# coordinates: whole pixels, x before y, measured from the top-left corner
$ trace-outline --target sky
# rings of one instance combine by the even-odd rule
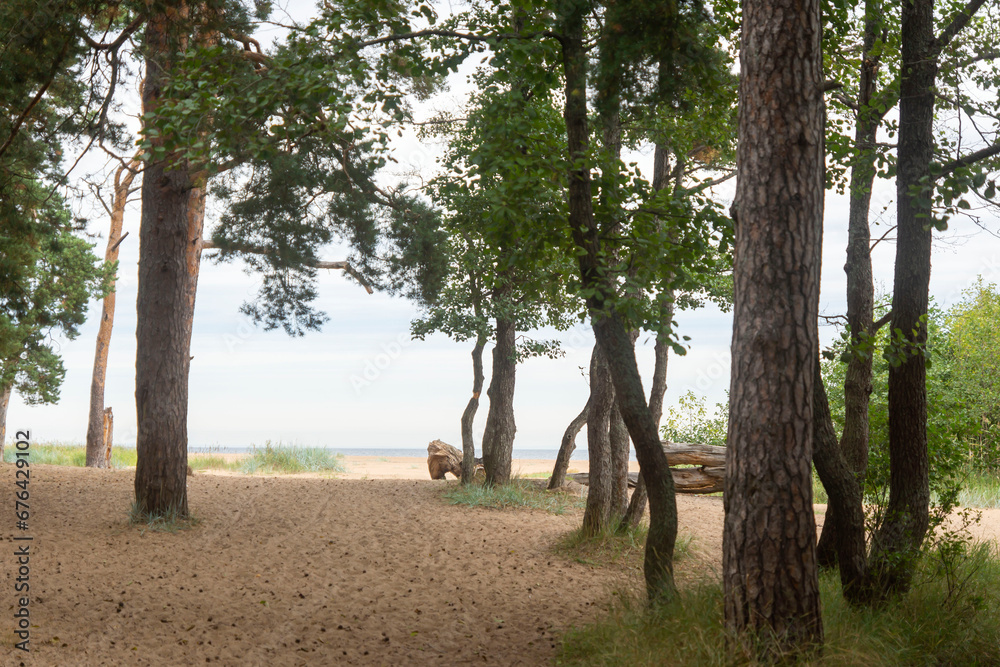
[[[471,342],[457,343],[440,334],[419,342],[409,339],[410,323],[419,313],[414,304],[379,293],[371,295],[340,271],[320,271],[318,307],[331,317],[322,330],[292,339],[281,330],[266,332],[239,312],[240,305],[256,293],[257,277],[245,274],[240,263],[218,264],[207,259],[202,262],[192,340],[188,428],[190,447],[246,447],[267,443],[338,448],[423,449],[434,438],[460,446],[460,417],[472,392]],[[589,390],[586,375],[594,336],[582,323],[566,333],[541,332],[563,340],[563,359],[531,359],[518,366],[514,407],[517,426],[515,449],[557,449],[564,429],[586,403]],[[58,405],[26,406],[15,393],[8,410],[7,433],[30,428],[35,442],[84,443],[100,302],[94,302],[76,340],[54,339],[67,371]],[[116,445],[134,445],[136,434],[134,387],[138,229],[138,207],[131,204],[123,228],[131,234],[121,245],[117,308],[108,368],[105,403],[114,409]],[[688,390],[706,398],[709,405],[724,402],[729,388],[732,317],[712,307],[677,314],[680,335],[690,336],[688,354],[669,358],[667,410]],[[930,290],[940,307],[952,306],[980,274],[989,282],[1000,282],[1000,239],[966,220],[953,220],[949,231],[936,235]],[[847,217],[847,197],[827,193],[820,313],[831,316],[845,313]],[[439,147],[420,144],[409,131],[396,145],[401,172],[415,167],[424,177],[432,172]],[[894,223],[894,184],[877,183],[872,205],[873,237],[877,238]],[[895,245],[889,238],[873,249],[874,279],[884,293],[891,290]],[[638,341],[637,357],[647,388],[653,365],[653,339],[645,333]],[[476,444],[480,443],[488,407],[485,393],[475,423]],[[108,219],[94,214],[89,231],[106,235]],[[649,151],[634,156],[646,173],[652,172],[652,157]],[[838,334],[832,326],[822,326],[821,342],[826,345]],[[321,259],[342,260],[344,253],[330,247]],[[205,227],[210,228],[220,209],[211,203]],[[1000,231],[1000,219],[985,217],[986,228]],[[732,197],[732,183],[718,189],[719,198]],[[97,253],[103,256],[105,239],[97,240]],[[489,383],[490,353],[486,350],[486,374]],[[576,440],[585,448],[585,429]]]

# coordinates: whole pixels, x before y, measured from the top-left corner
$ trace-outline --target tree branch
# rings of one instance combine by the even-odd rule
[[[306,265],[318,269],[336,269],[345,271],[361,284],[369,294],[373,294],[373,289],[366,279],[346,261],[317,261],[307,262]],[[229,245],[224,247],[217,244],[210,239],[202,239],[202,250],[221,250],[225,252],[236,252],[261,255],[272,255],[273,251],[243,244]]]
[[[1000,154],[1000,141],[988,147],[972,153],[942,165],[941,171],[937,174],[936,178],[939,179],[962,167],[971,165],[981,161]]]
[[[932,43],[926,58],[932,59],[936,58],[957,34],[966,26],[973,15],[985,4],[986,0],[970,0],[966,6],[953,18],[951,22]]]
[[[145,17],[139,16],[134,19],[112,43],[100,43],[94,40],[82,30],[81,34],[86,43],[93,49],[98,50],[117,50],[145,21]]]

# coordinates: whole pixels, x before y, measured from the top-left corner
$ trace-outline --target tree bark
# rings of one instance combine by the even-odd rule
[[[558,8],[558,32],[562,51],[565,82],[564,121],[566,125],[569,163],[568,185],[569,203],[568,225],[577,248],[582,287],[594,291],[587,301],[597,340],[607,358],[620,409],[635,446],[641,470],[647,484],[650,508],[650,527],[645,548],[644,571],[647,593],[651,602],[672,600],[676,593],[673,577],[673,557],[677,528],[676,502],[672,477],[645,399],[632,345],[625,325],[615,313],[608,311],[604,294],[614,294],[602,268],[603,248],[593,211],[590,169],[587,163],[588,148],[587,91],[587,54],[583,39],[585,19],[589,14],[589,5],[581,0],[569,0]]]
[[[583,409],[570,423],[564,433],[553,470],[547,488],[551,490],[559,488],[565,484],[565,480],[572,454],[576,447],[575,440],[579,432],[586,423],[590,408],[590,398]]]
[[[12,393],[12,386],[8,385],[0,388],[0,463],[3,459],[6,433],[6,421],[10,398]]]
[[[103,300],[102,311],[96,343],[95,359],[93,365],[86,447],[86,467],[105,468],[110,465],[110,455],[106,453],[105,422],[105,387],[108,359],[116,306],[115,278],[110,290]],[[109,234],[105,257],[105,262],[114,262],[118,259],[124,213],[130,188],[140,166],[138,155],[127,164],[120,166],[115,174]]]
[[[733,212],[736,224],[733,353],[726,473],[723,560],[724,607],[726,626],[764,661],[812,650],[823,642],[811,481],[814,389],[823,208],[823,80],[820,9],[817,1],[743,0],[737,193]]]
[[[477,338],[472,354],[474,377],[472,395],[461,417],[461,428],[463,452],[461,484],[466,485],[472,482],[475,470],[475,449],[473,433],[473,423],[479,404],[479,400],[484,382],[483,352],[486,344],[486,335],[480,334]]]
[[[928,528],[930,499],[928,471],[926,372],[924,352],[927,337],[926,318],[928,307],[931,249],[930,209],[919,205],[919,200],[930,195],[920,191],[930,185],[930,166],[934,159],[934,92],[937,64],[930,50],[933,42],[933,0],[914,0],[902,4],[901,42],[902,48],[897,165],[897,251],[895,265],[891,329],[903,333],[902,350],[890,351],[900,363],[890,365],[888,384],[889,419],[890,491],[885,517],[873,540],[871,568],[883,594],[901,593],[909,589],[915,565],[915,558]]]
[[[487,394],[491,400],[483,437],[483,461],[486,474],[486,483],[491,486],[500,485],[510,481],[512,458],[512,448],[516,430],[513,408],[513,400],[515,385],[516,359],[516,336],[515,323],[511,320],[496,318],[496,344],[493,351],[493,360],[491,381]]]
[[[615,405],[615,395],[606,358],[599,345],[595,344],[590,367],[590,383],[591,391],[587,421],[588,434],[589,478],[587,498],[583,522],[583,535],[596,536],[608,531],[611,526],[614,488],[610,431],[611,418]]]
[[[617,528],[625,518],[629,503],[628,484],[630,449],[630,438],[619,407],[615,404],[611,413],[609,423],[609,442],[611,458],[611,503],[609,509],[610,524],[608,528]]]
[[[827,523],[836,522],[833,533],[837,535],[835,545],[844,597],[851,603],[865,603],[870,600],[871,590],[867,578],[867,563],[864,509],[862,499],[862,488],[854,471],[848,463],[834,431],[825,385],[819,380],[820,364],[818,355],[815,364],[816,380],[814,384],[813,404],[814,451],[813,458],[817,471],[829,497],[828,507],[824,527],[825,533]]]
[[[204,210],[204,177],[166,155],[160,158],[154,150],[163,142],[158,136],[152,142],[154,151],[146,165],[142,187],[142,211],[137,306],[136,406],[137,410],[137,464],[135,480],[136,503],[140,512],[150,515],[175,514],[180,517],[188,516],[186,485],[188,386],[191,334]],[[148,20],[146,32],[146,75],[143,91],[143,112],[147,113],[156,109],[164,83],[176,57],[189,43],[188,4],[176,1]]]
[[[882,112],[870,106],[877,81],[878,58],[872,56],[881,23],[881,0],[867,0],[858,100],[858,109],[850,187],[848,242],[845,270],[847,278],[847,317],[852,345],[855,349],[873,339],[874,288],[870,247],[871,240],[869,221],[870,205],[875,174],[875,146],[877,131],[882,119]],[[869,408],[872,389],[872,364],[874,349],[868,349],[862,354],[852,354],[847,365],[844,388],[845,406],[845,421],[840,443],[847,464],[854,473],[863,492],[869,449]],[[832,514],[835,510],[829,507],[817,548],[817,559],[821,567],[835,566],[838,549],[836,527],[838,523]]]

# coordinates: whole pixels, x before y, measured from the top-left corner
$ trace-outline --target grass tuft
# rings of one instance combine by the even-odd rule
[[[614,565],[642,569],[648,530],[648,526],[644,521],[639,526],[619,531],[612,530],[593,536],[585,536],[582,527],[569,532],[558,541],[555,548],[557,552],[584,564],[601,566]],[[674,551],[675,562],[689,555],[692,537],[678,535]]]
[[[965,585],[957,593],[944,577],[934,576],[935,563],[932,557],[921,565],[926,576],[907,596],[875,609],[854,609],[843,600],[836,572],[822,574],[820,578],[826,644],[821,655],[814,656],[807,664],[820,666],[861,665],[899,666],[914,665],[1000,665],[1000,562],[995,546],[977,545],[961,566]],[[685,588],[675,603],[651,609],[636,597],[620,594],[605,617],[594,624],[567,632],[556,665],[640,666],[645,665],[711,666],[759,664],[748,657],[734,652],[723,625],[722,593],[719,581],[705,581]]]
[[[172,509],[162,514],[151,514],[140,510],[137,503],[133,502],[130,507],[128,516],[129,524],[139,528],[141,532],[166,532],[175,533],[181,530],[193,528],[199,524],[200,520],[192,516],[180,517],[176,509]]]
[[[569,509],[583,508],[585,502],[579,498],[558,491],[546,491],[540,484],[524,479],[515,477],[509,483],[498,486],[487,486],[480,484],[460,485],[450,486],[444,493],[444,498],[452,504],[495,509],[537,509],[547,511],[557,515],[565,513]]]
[[[86,463],[86,447],[81,445],[67,445],[56,443],[31,443],[28,459],[30,464],[43,464],[67,466],[84,467]],[[136,465],[136,450],[132,448],[113,448],[111,459],[111,467],[120,468]],[[8,444],[4,449],[3,461],[8,462],[14,462],[16,448]]]
[[[323,471],[341,473],[346,471],[342,463],[343,456],[324,448],[272,445],[268,440],[263,448],[254,447],[249,455],[238,462],[238,471],[244,474],[255,474],[317,472]]]

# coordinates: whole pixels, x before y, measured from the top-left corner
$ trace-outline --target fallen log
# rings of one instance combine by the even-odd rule
[[[723,491],[725,474],[725,447],[693,443],[676,443],[664,442],[663,447],[673,475],[676,493],[709,494]],[[578,473],[570,476],[578,483],[588,485],[589,473]],[[634,488],[639,473],[629,473],[629,486]],[[699,466],[680,468],[675,466]]]
[[[445,475],[450,472],[457,478],[461,479],[461,465],[463,454],[460,450],[439,440],[435,440],[428,444],[428,467],[431,478],[436,480],[445,479]]]

